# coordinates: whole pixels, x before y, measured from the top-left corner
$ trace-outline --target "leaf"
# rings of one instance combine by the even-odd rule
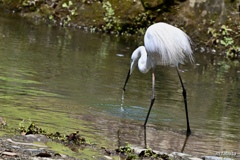
[[[51,21],[53,19],[53,15],[50,15],[49,18]]]
[[[67,17],[67,21],[71,21],[71,17],[68,15]]]
[[[68,5],[65,3],[63,3],[62,6],[64,8],[68,8]]]
[[[224,40],[220,40],[220,43],[225,46],[227,46],[226,42]]]
[[[71,15],[75,15],[75,10],[71,10]]]
[[[73,5],[73,2],[71,1],[69,1],[69,6]]]

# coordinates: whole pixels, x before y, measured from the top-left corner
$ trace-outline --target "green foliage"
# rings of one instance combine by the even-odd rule
[[[68,146],[71,145],[70,147],[72,147],[72,145],[90,145],[90,142],[88,142],[84,139],[86,138],[81,137],[78,131],[75,132],[68,135],[62,135],[58,132],[54,133],[50,132],[48,132],[45,130],[39,127],[37,127],[30,119],[26,127],[26,125],[24,119],[23,121],[19,123],[19,127],[17,131],[21,133],[22,135],[35,134],[40,134],[44,135],[49,138],[56,141],[59,141]]]
[[[22,134],[46,134],[46,131],[41,128],[36,127],[34,123],[29,119],[29,124],[26,128],[25,126],[25,122],[24,120],[19,123],[19,127],[18,131]]]
[[[136,159],[138,157],[135,153],[134,155],[134,150],[132,149],[130,144],[128,143],[126,143],[126,146],[118,147],[120,148],[116,149],[116,152],[127,156],[127,158],[125,159],[129,160]]]
[[[104,27],[103,25],[103,30],[105,31],[116,30],[118,27],[119,21],[115,16],[115,12],[110,2],[108,1],[104,1],[102,4],[102,6],[105,10],[105,17],[103,19],[105,22],[106,23]]]
[[[134,151],[134,149],[132,149],[130,144],[128,143],[126,143],[126,146],[118,147],[120,148],[116,149],[116,152],[127,156],[126,159],[128,160],[137,159],[145,157],[153,159],[157,159],[159,158],[164,160],[168,160],[170,159],[168,155],[162,154],[158,154],[153,151],[150,147],[147,147],[147,149],[142,151],[138,156]]]
[[[153,159],[158,159],[159,158],[165,160],[169,160],[169,156],[164,154],[158,154],[153,151],[150,147],[147,147],[147,149],[141,152],[139,156],[142,157],[149,157]]]
[[[220,43],[226,47],[233,44],[234,42],[233,38],[232,38],[230,33],[232,32],[232,29],[229,29],[226,25],[222,25],[220,31],[220,35],[221,33],[223,38],[220,40]]]
[[[109,1],[104,1],[102,4],[103,9],[105,10],[105,14],[103,20],[105,21],[105,25],[103,26],[103,30],[106,31],[113,31],[118,34],[120,33],[123,34],[134,34],[138,33],[142,35],[145,33],[146,29],[149,25],[153,23],[153,19],[155,19],[155,15],[153,15],[151,11],[148,11],[138,14],[138,16],[130,17],[129,16],[130,22],[124,23],[120,23],[120,20],[116,17],[114,9],[112,5]]]
[[[231,36],[232,29],[229,29],[226,25],[222,25],[220,29],[218,30],[217,30],[214,28],[208,28],[208,34],[212,36],[210,40],[212,44],[216,44],[215,45],[220,43],[220,44],[225,46],[226,47],[233,44],[234,42],[232,35]]]
[[[139,13],[137,16],[133,17],[130,18],[132,22],[132,23],[131,27],[128,28],[128,32],[131,33],[136,34],[134,33],[139,33],[140,35],[144,35],[145,31],[146,31],[146,27],[150,26],[153,22],[154,18],[155,20],[156,15],[154,15],[151,11],[147,11],[145,12]]]
[[[74,8],[74,5],[72,1],[70,0],[67,4],[66,2],[62,4],[62,7],[68,9],[69,12],[71,16],[76,16],[77,15],[77,11],[76,13],[77,9],[76,5]]]
[[[240,33],[237,32],[239,31],[235,31],[234,33],[233,29],[232,29],[225,25],[222,25],[219,30],[218,30],[214,28],[208,28],[208,34],[212,36],[211,37],[209,41],[207,42],[212,44],[216,47],[224,47],[226,50],[226,55],[232,57],[238,57],[239,54],[240,56],[240,45],[239,47],[234,39],[234,36]]]
[[[148,148],[144,151],[144,155],[142,156],[146,157],[150,157],[154,155],[155,154],[151,148],[150,147],[146,147]]]
[[[92,6],[97,7],[102,6],[102,10],[104,11],[103,19],[101,20],[95,19],[89,20],[86,24],[97,21],[98,24],[90,24],[94,26],[88,26],[89,30],[93,32],[97,30],[97,28],[105,32],[110,32],[116,34],[137,34],[142,35],[146,32],[146,27],[153,23],[153,19],[155,18],[154,14],[157,14],[157,12],[146,11],[142,12],[137,15],[131,16],[128,17],[127,21],[121,21],[120,18],[116,14],[115,7],[119,6],[114,6],[112,1],[107,0],[100,3],[97,1],[82,0],[78,1],[74,0],[49,1],[37,0],[2,0],[4,3],[9,1],[8,5],[12,5],[15,7],[11,7],[16,11],[26,13],[26,15],[33,16],[42,20],[45,20],[51,24],[54,24],[64,26],[71,26],[72,23],[79,24],[81,24],[75,21],[79,17],[75,17],[82,11],[79,7],[86,6],[86,10],[90,10],[88,7]],[[94,16],[90,16],[82,15],[90,18]],[[102,14],[102,11],[97,13]],[[104,24],[101,22],[104,21]]]
[[[53,22],[55,23],[56,22],[61,22],[59,23],[63,26],[65,26],[71,22],[74,17],[78,15],[77,10],[77,5],[72,1],[70,0],[65,2],[58,6],[61,6],[61,9],[59,9],[55,11],[54,11],[50,14],[48,15],[48,19]]]
[[[22,2],[22,6],[27,10],[34,11],[38,10],[37,9],[40,5],[42,3],[41,0],[24,0]]]
[[[31,5],[36,6],[36,2],[39,0],[24,0],[22,3],[22,5],[26,7],[27,6],[33,6]]]
[[[239,54],[240,56],[240,46],[236,46],[234,45],[232,46],[228,49],[226,53],[227,55],[228,56],[233,58],[237,58],[238,56]]]
[[[220,40],[220,43],[226,47],[231,45],[235,42],[234,41],[232,37],[228,37],[224,36],[223,39]]]
[[[62,8],[65,9],[66,15],[66,16],[63,20],[62,18],[63,24],[64,26],[69,23],[72,19],[72,16],[76,16],[77,14],[77,9],[76,4],[75,6],[71,0],[69,0],[69,1],[62,4]]]

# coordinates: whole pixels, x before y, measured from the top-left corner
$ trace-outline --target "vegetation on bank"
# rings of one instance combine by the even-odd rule
[[[235,0],[230,2],[226,1],[230,7],[225,9],[226,11],[225,20],[220,22],[216,20],[222,15],[217,16],[215,13],[206,20],[201,20],[206,22],[201,28],[200,24],[196,18],[201,16],[193,14],[200,14],[189,12],[185,13],[181,10],[186,2],[185,0],[161,0],[157,1],[143,0],[125,0],[127,1],[109,0],[0,0],[3,6],[9,10],[18,13],[23,16],[28,17],[37,21],[42,21],[51,25],[58,25],[64,27],[72,26],[73,27],[82,28],[91,32],[99,31],[120,35],[124,34],[125,35],[134,34],[143,35],[148,26],[156,22],[161,21],[172,22],[180,28],[190,22],[190,27],[195,27],[199,34],[203,40],[202,41],[202,45],[206,45],[214,48],[227,56],[234,58],[239,58],[240,54],[240,36],[239,14],[238,14],[240,7],[231,7],[237,3]],[[183,17],[182,14],[186,14]]]
[[[127,33],[134,34],[139,32],[143,34],[144,32],[144,28],[152,23],[156,12],[152,12],[149,10],[145,11],[142,5],[135,1],[128,1],[124,2],[116,1],[87,0],[22,0],[1,0],[2,2],[8,9],[21,14],[26,17],[30,17],[39,20],[45,21],[51,24],[63,26],[63,27],[70,26],[74,26],[82,28],[86,28],[91,31],[96,31],[111,32],[117,34],[122,34]],[[127,10],[132,7],[130,6],[134,6],[137,8],[132,11]]]
[[[19,123],[19,128],[15,130],[17,134],[25,135],[34,134],[40,134],[45,136],[53,141],[60,143],[74,151],[77,148],[91,147],[97,144],[93,144],[80,135],[79,131],[66,135],[62,134],[58,132],[53,133],[46,130],[40,127],[39,127],[34,123],[31,120],[27,123],[23,121]],[[119,146],[119,147],[115,149],[102,147],[98,148],[104,155],[111,156],[119,156],[123,157],[128,160],[139,159],[139,157],[142,158],[146,158],[157,159],[168,160],[170,159],[168,155],[155,153],[152,149],[148,147],[147,149],[143,150],[139,153],[136,153],[129,143],[125,143],[127,144],[124,146]]]
[[[210,45],[210,46],[219,50],[224,50],[224,52],[226,55],[226,56],[234,59],[239,58],[240,54],[240,25],[232,23],[231,25],[225,25],[213,26],[209,27],[207,32],[210,38],[209,39],[206,43],[206,45]]]

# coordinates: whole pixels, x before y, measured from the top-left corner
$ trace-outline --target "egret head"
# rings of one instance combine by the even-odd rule
[[[132,54],[131,58],[130,67],[130,76],[137,65],[138,63],[139,58],[140,60],[141,54],[141,49],[145,47],[141,46],[139,47],[135,50],[134,51]]]
[[[138,47],[132,54],[130,63],[130,67],[126,80],[124,84],[123,90],[125,91],[125,88],[129,78],[135,68],[138,63],[138,61],[140,57],[140,49],[139,48],[141,47]]]
[[[131,59],[130,74],[132,73],[137,64],[138,64],[139,71],[145,74],[146,73],[150,70],[149,69],[153,67],[154,66],[154,62],[153,64],[152,61],[149,57],[144,46],[141,46],[137,48],[133,53]]]
[[[137,66],[138,62],[144,52],[147,56],[147,54],[144,46],[141,46],[139,47],[133,51],[131,59],[130,71],[130,75],[131,75],[135,67]],[[141,67],[140,65],[139,67]]]

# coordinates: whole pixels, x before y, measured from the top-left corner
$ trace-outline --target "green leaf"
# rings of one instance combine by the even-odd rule
[[[71,10],[71,15],[75,15],[75,10]]]
[[[53,19],[53,15],[50,15],[49,18],[51,21]]]
[[[71,17],[69,16],[67,16],[67,21],[71,21]]]
[[[68,5],[65,3],[63,3],[62,6],[64,8],[68,8]]]
[[[227,46],[226,42],[223,40],[220,41],[220,42],[222,45]]]

